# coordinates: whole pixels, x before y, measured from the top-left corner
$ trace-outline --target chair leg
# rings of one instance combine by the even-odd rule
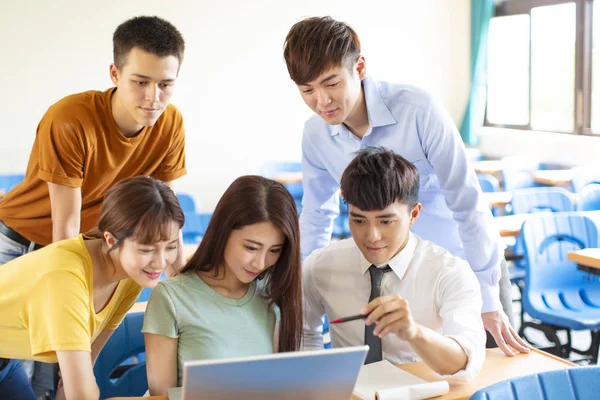
[[[585,360],[589,360],[590,364],[594,365],[598,363],[598,358],[600,342],[600,331],[591,331],[591,340],[590,347],[586,350],[581,350],[573,348],[572,347],[572,351],[577,354],[585,356]]]
[[[528,322],[523,322],[519,330],[518,334],[528,342],[537,347],[535,343],[526,337],[525,332],[524,333],[525,328],[530,328],[538,330],[542,332],[550,342],[552,342],[554,346],[542,349],[546,351],[566,359],[568,358],[571,350],[569,344],[563,345],[557,335],[557,331],[565,330],[569,331],[567,328],[559,327],[537,322],[527,321]],[[570,337],[570,331],[567,335]]]

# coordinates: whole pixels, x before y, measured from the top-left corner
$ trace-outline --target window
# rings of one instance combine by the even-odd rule
[[[496,16],[490,21],[488,44],[488,85],[485,125],[524,129],[582,134],[600,134],[600,9],[599,0],[505,0],[496,5]],[[598,51],[594,52],[596,42]]]

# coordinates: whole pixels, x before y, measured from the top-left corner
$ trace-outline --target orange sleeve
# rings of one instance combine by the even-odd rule
[[[185,130],[181,113],[173,106],[173,122],[170,128],[174,130],[169,146],[169,150],[166,156],[162,161],[157,170],[154,172],[153,177],[164,182],[172,181],[186,174],[185,145]]]
[[[37,130],[39,168],[38,177],[44,181],[70,187],[80,187],[83,181],[84,171],[84,163],[86,152],[82,128],[82,121],[74,120],[63,116],[60,110],[54,110],[55,105],[49,109],[42,119]]]

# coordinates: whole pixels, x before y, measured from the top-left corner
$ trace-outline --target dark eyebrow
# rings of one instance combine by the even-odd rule
[[[398,215],[394,213],[388,213],[390,214],[377,215],[376,218],[380,219],[391,218],[395,217]],[[350,212],[349,214],[354,217],[359,218],[366,218],[365,216],[354,212]]]
[[[322,84],[332,79],[337,77],[338,75],[334,73],[335,74],[332,74],[326,77],[322,80],[321,81],[320,83]]]
[[[141,74],[133,73],[130,75],[140,78],[149,80],[153,80],[154,79],[148,76],[146,76]],[[162,82],[171,82],[176,80],[173,78],[168,78],[170,79],[164,79],[160,81]]]
[[[329,75],[320,81],[320,84],[322,84],[334,78],[338,77],[338,74],[334,73],[330,75]],[[308,83],[304,83],[306,84],[301,84],[298,86],[312,86]]]
[[[243,239],[246,241],[255,244],[259,246],[263,246],[263,243],[249,239]],[[284,244],[283,242],[282,244],[278,244],[271,247],[276,247],[283,246]]]

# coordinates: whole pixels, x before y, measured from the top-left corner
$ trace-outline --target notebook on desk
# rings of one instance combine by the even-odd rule
[[[395,366],[386,360],[363,366],[360,371],[353,393],[353,395],[362,400],[411,400],[424,399],[448,393],[449,386],[447,381],[428,382],[409,373]]]
[[[305,400],[349,400],[358,375],[368,350],[368,346],[358,346],[338,349],[281,353],[263,356],[186,362],[184,366],[182,388],[168,389],[169,400]]]

